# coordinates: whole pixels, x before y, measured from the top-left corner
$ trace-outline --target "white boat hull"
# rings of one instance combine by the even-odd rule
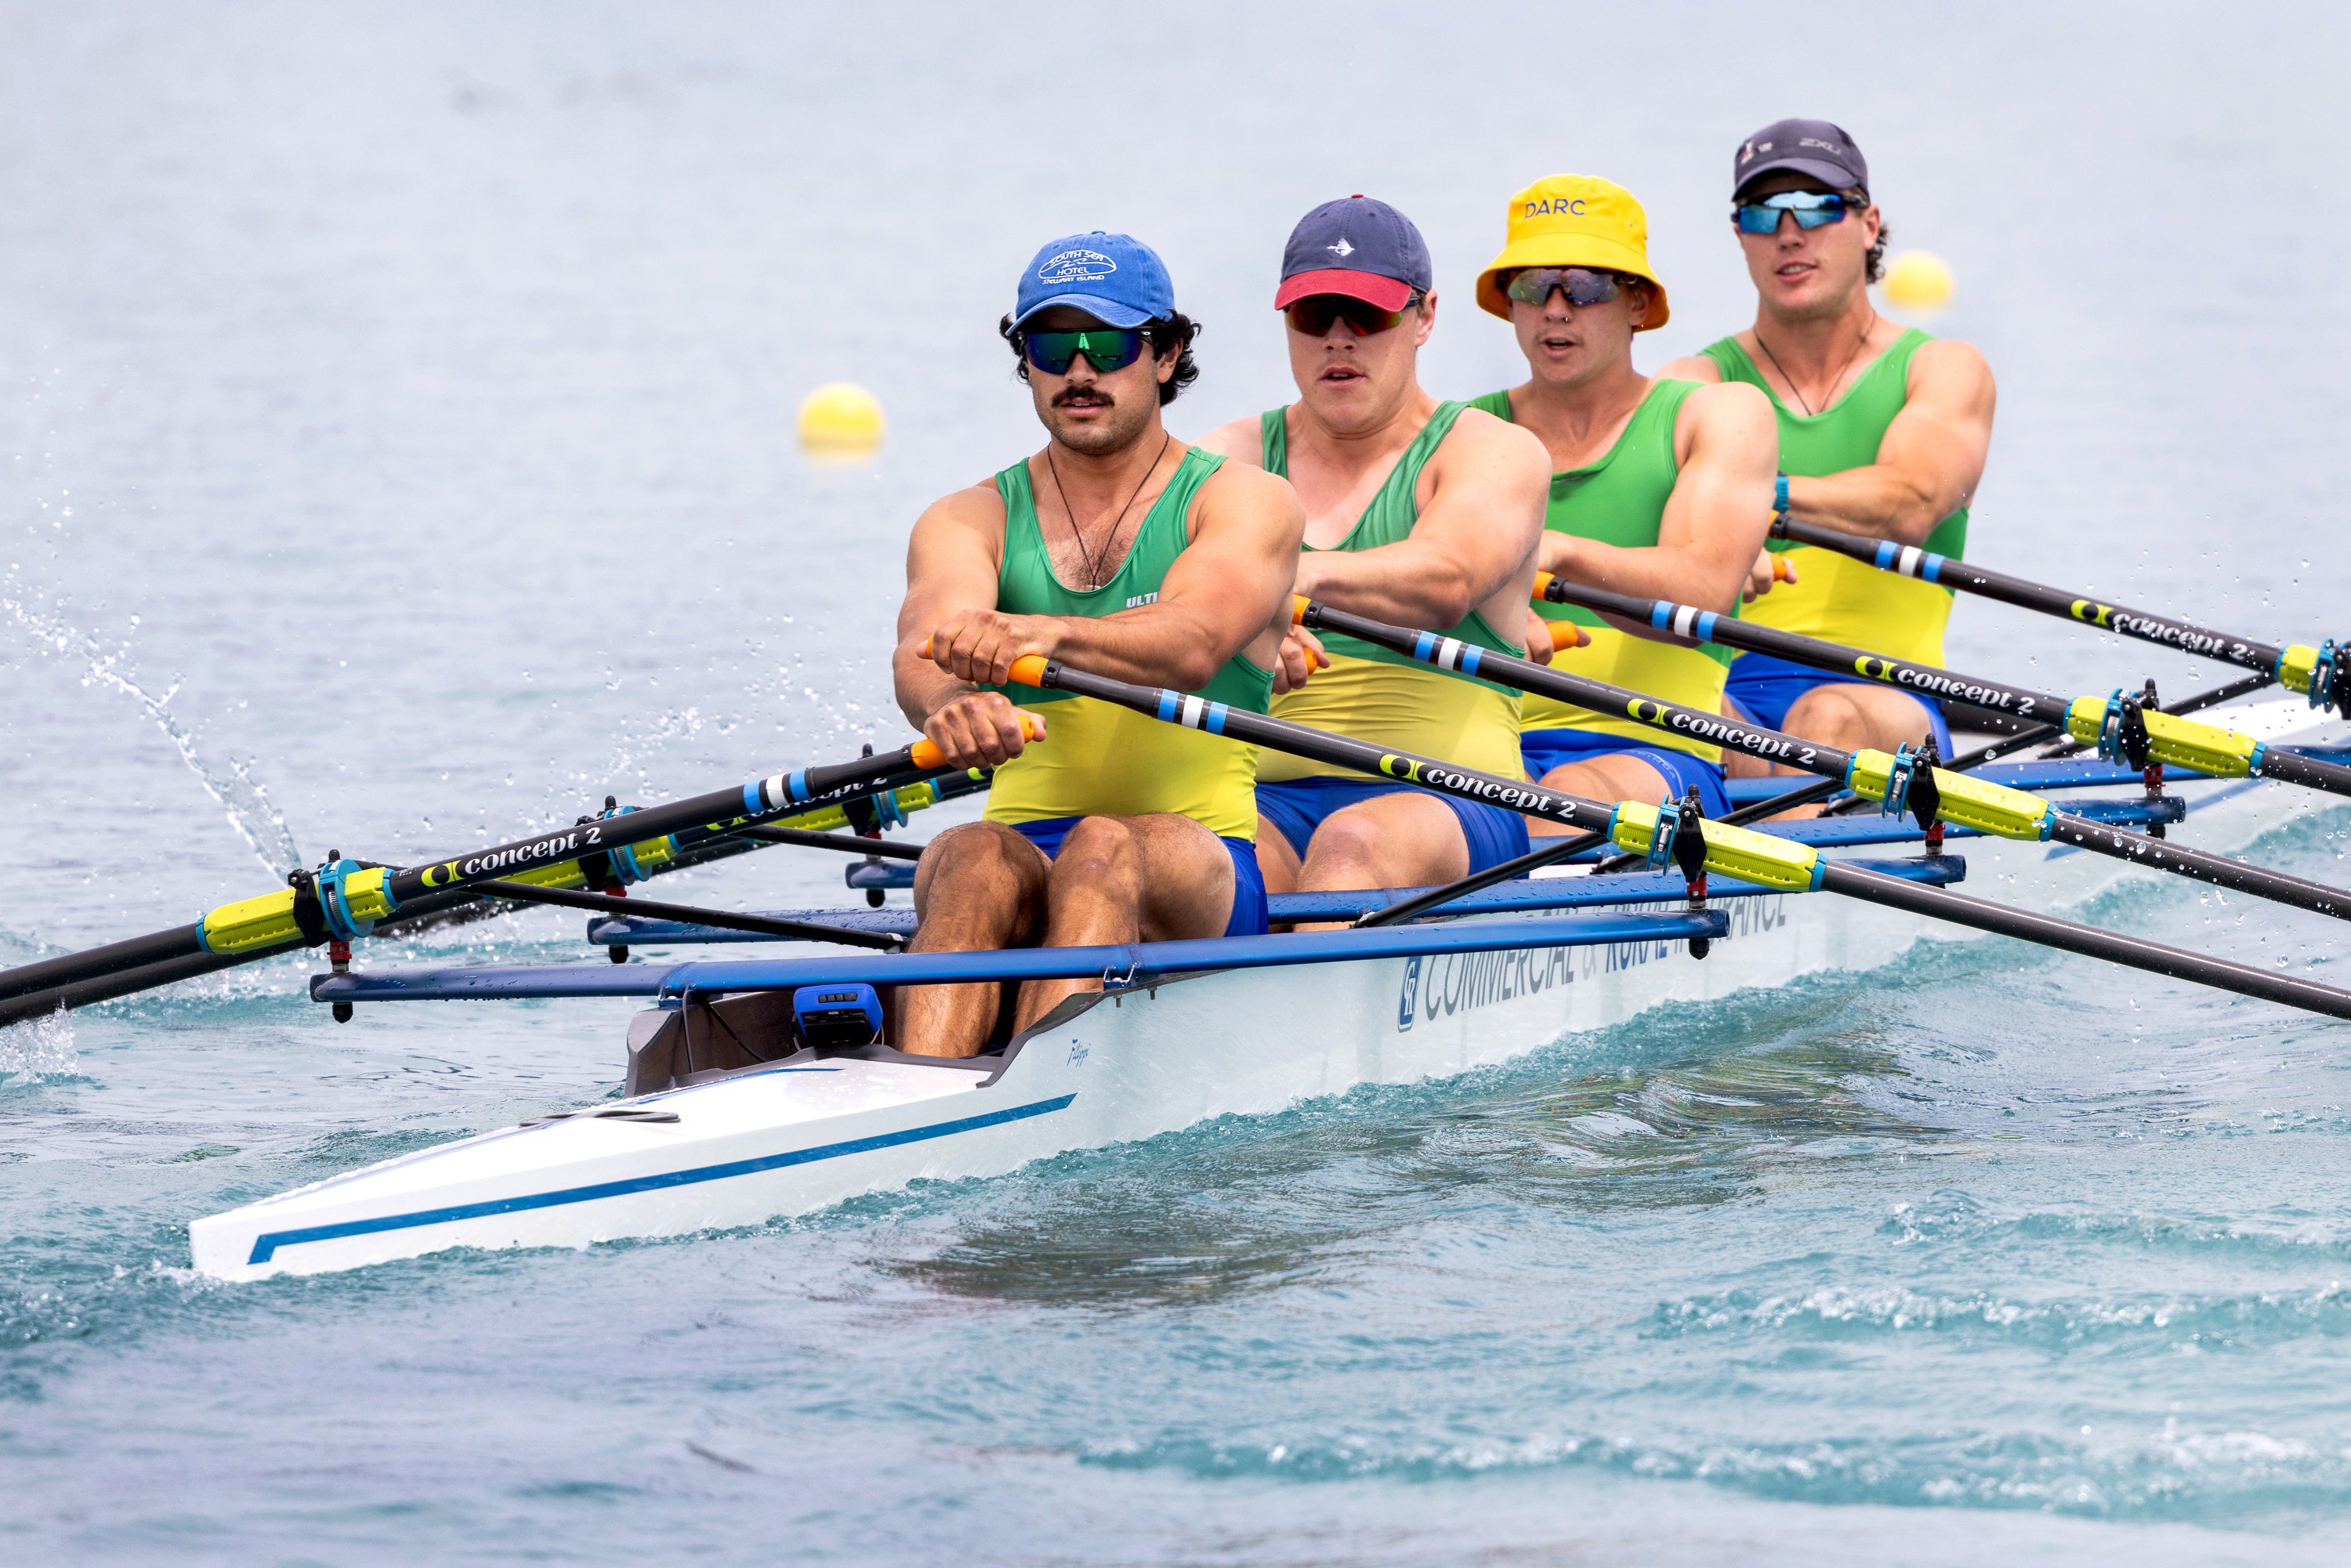
[[[569,1247],[752,1225],[914,1182],[992,1176],[1054,1154],[1150,1137],[1219,1115],[1265,1113],[1364,1083],[1427,1080],[1485,1066],[1668,1003],[1705,1000],[1826,970],[1868,970],[1891,963],[1935,923],[1823,894],[1726,899],[1730,935],[1696,962],[1674,941],[1537,948],[1221,972],[1104,997],[1030,1033],[998,1071],[843,1057],[761,1068],[429,1149],[194,1222],[191,1246],[199,1270],[227,1281],[336,1270],[456,1248]],[[1979,839],[1966,843],[1972,890],[2047,909],[2080,900],[2129,872],[2109,858]],[[2186,785],[2192,812],[2182,840],[2224,852],[2297,814],[2328,809],[2330,799],[2270,783]]]

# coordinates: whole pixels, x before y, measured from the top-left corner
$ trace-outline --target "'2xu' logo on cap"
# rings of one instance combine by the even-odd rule
[[[1038,275],[1040,281],[1050,284],[1092,281],[1106,277],[1117,270],[1116,264],[1109,257],[1092,250],[1073,249],[1054,255],[1040,265]]]

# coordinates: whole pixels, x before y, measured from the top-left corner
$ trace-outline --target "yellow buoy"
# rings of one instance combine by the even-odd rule
[[[1938,312],[1949,303],[1955,284],[1950,267],[1938,256],[1928,251],[1908,251],[1896,256],[1888,264],[1882,286],[1885,296],[1891,304],[1906,311],[1925,315]]]
[[[884,433],[884,418],[879,402],[867,390],[850,382],[834,382],[821,385],[810,393],[799,408],[798,426],[803,446],[828,453],[855,454],[870,451],[880,444]]]

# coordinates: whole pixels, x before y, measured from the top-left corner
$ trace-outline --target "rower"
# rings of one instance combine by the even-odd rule
[[[1432,397],[1417,382],[1416,353],[1432,333],[1437,306],[1429,253],[1416,225],[1386,203],[1358,195],[1317,205],[1290,235],[1274,306],[1283,312],[1298,402],[1218,428],[1203,445],[1288,479],[1306,509],[1305,549],[1296,563],[1296,591],[1367,616],[1435,630],[1479,647],[1516,653],[1532,578],[1546,472],[1540,442],[1488,413]],[[1524,853],[1527,830],[1515,812],[1271,752],[1259,763],[1259,853],[1273,891],[1374,888],[1448,881]],[[1518,695],[1425,667],[1356,640],[1333,636],[1325,646],[1301,631],[1288,650],[1328,666],[1299,687],[1287,669],[1272,711],[1286,719],[1492,773],[1518,776]]]
[[[913,529],[893,672],[899,706],[955,766],[996,768],[983,821],[947,831],[927,846],[916,868],[914,952],[1108,944],[1263,933],[1265,891],[1255,854],[1255,753],[1241,744],[1060,692],[1005,691],[1014,659],[1039,653],[1102,675],[1178,689],[1262,714],[1284,640],[1302,518],[1288,486],[1172,438],[1161,410],[1196,379],[1193,320],[1178,311],[1161,257],[1131,236],[1093,231],[1046,244],[1021,276],[1015,311],[999,323],[1049,439],[1042,451],[928,507]],[[993,986],[905,987],[901,989],[897,1038],[909,1053],[967,1057],[985,1047],[997,1009]],[[1012,1023],[1018,1031],[1097,982],[1054,980],[1022,985]],[[1029,750],[1014,702],[1034,708],[1041,743]]]
[[[1890,538],[1958,559],[1962,555],[1970,501],[1986,463],[1996,401],[1992,373],[1975,347],[1885,321],[1873,308],[1867,287],[1881,277],[1887,235],[1862,153],[1844,129],[1823,120],[1784,120],[1754,133],[1735,153],[1732,220],[1759,297],[1754,326],[1666,366],[1662,373],[1708,382],[1743,382],[1765,390],[1776,408],[1782,475],[1777,501],[1792,517],[1865,537]],[[1886,573],[1830,551],[1773,542],[1797,576],[1748,612],[1757,623],[1929,664],[1941,664],[1951,591]],[[1736,658],[1728,681],[1730,699],[1753,721],[1849,749],[1893,747],[1933,738],[1945,758],[1953,750],[1939,704],[1852,675],[1823,673],[1750,652]],[[1742,757],[1730,765],[1734,777],[1776,770]]]
[[[1666,324],[1668,301],[1646,254],[1646,212],[1627,190],[1601,178],[1564,174],[1541,180],[1510,198],[1504,248],[1479,277],[1479,305],[1511,323],[1531,379],[1472,403],[1536,434],[1549,453],[1549,500],[1539,555],[1542,569],[1573,581],[1736,613],[1765,537],[1775,457],[1771,406],[1753,388],[1642,376],[1631,361],[1634,335]],[[1526,774],[1552,788],[1598,798],[1659,804],[1695,789],[1708,816],[1727,814],[1720,747],[1544,697],[1525,698],[1520,749]],[[1727,654],[1610,624],[1583,607],[1539,603],[1560,668],[1704,711],[1721,712]],[[1559,824],[1531,818],[1534,832],[1557,834]]]

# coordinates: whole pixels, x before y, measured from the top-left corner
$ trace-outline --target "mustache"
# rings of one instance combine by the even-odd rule
[[[1074,387],[1066,387],[1052,397],[1050,406],[1057,408],[1066,407],[1081,402],[1087,404],[1106,407],[1115,407],[1115,400],[1112,394],[1097,386]]]

